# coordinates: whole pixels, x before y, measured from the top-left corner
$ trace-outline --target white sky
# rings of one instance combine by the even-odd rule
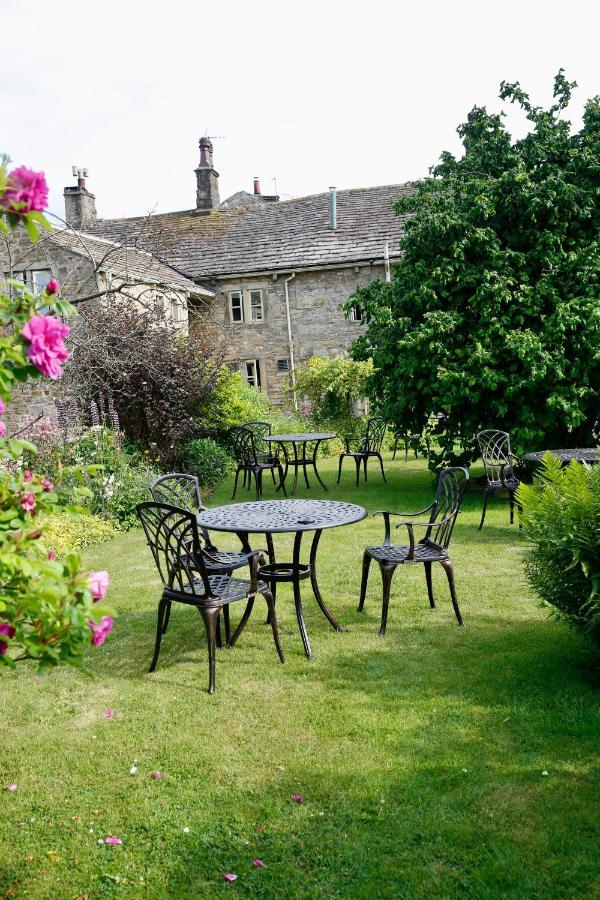
[[[205,133],[226,136],[214,141],[221,200],[240,189],[252,190],[252,176],[260,176],[264,194],[273,192],[273,176],[283,198],[325,191],[329,185],[345,188],[405,181],[425,174],[443,149],[461,151],[455,129],[475,103],[499,111],[498,91],[500,80],[519,80],[538,105],[550,101],[553,76],[561,65],[579,83],[570,118],[577,124],[586,98],[600,93],[599,4],[593,0],[495,0],[424,0],[413,2],[374,0],[305,0],[301,3],[256,0],[252,3],[227,0],[102,0],[0,0],[0,106],[3,127],[0,146],[17,163],[45,170],[51,189],[51,209],[63,213],[62,188],[73,183],[71,165],[89,167],[88,187],[96,194],[99,216],[110,217],[195,207],[195,168],[199,161],[198,138]],[[523,121],[513,110],[507,119],[514,134],[523,133]]]

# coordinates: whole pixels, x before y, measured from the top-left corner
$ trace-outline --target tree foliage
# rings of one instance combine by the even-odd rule
[[[546,110],[534,106],[519,84],[502,83],[499,97],[521,106],[532,126],[524,139],[512,140],[501,117],[476,106],[458,130],[468,152],[460,159],[445,151],[429,177],[415,184],[415,192],[396,203],[396,213],[407,217],[400,258],[390,283],[378,281],[357,290],[346,306],[360,304],[369,327],[351,350],[356,359],[373,358],[375,369],[368,386],[372,400],[398,432],[421,433],[431,412],[443,414],[436,427],[441,452],[432,452],[431,465],[475,458],[475,432],[494,425],[510,432],[516,450],[591,445],[597,436],[600,396],[600,97],[586,103],[582,129],[575,134],[563,116],[575,84],[567,82],[561,69],[554,82],[554,103]]]
[[[295,388],[297,395],[311,401],[311,418],[322,427],[327,426],[337,431],[340,436],[350,439],[363,429],[363,423],[356,415],[356,403],[366,397],[366,387],[367,381],[373,370],[371,360],[357,361],[340,355],[332,358],[320,357],[311,357],[304,366],[296,371]]]

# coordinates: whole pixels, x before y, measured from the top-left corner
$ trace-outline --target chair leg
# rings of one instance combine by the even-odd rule
[[[164,624],[164,619],[165,609],[169,601],[163,597],[159,602],[158,611],[157,628],[154,653],[149,667],[148,672],[152,672],[155,670],[159,655]]]
[[[514,492],[509,490],[509,499],[510,521],[510,525],[514,524]]]
[[[481,521],[480,520],[479,530],[481,530],[483,526],[485,518],[489,494],[489,490],[490,489],[486,488],[484,495],[483,507]]]
[[[287,494],[285,484],[285,476],[283,466],[279,462],[278,467],[280,485],[283,491],[284,496],[287,498]]]
[[[428,594],[430,607],[435,609],[435,602],[433,593],[432,582],[432,562],[425,562],[424,565]]]
[[[372,558],[366,551],[363,556],[362,573],[360,596],[359,603],[357,611],[360,612],[363,610],[366,597],[366,593],[368,581],[370,566]]]
[[[393,451],[392,460],[395,460],[398,444],[399,439],[400,438],[396,437],[394,443]]]
[[[230,639],[230,621],[229,606],[227,603],[223,608],[224,629],[225,635],[225,643],[228,644]]]
[[[247,622],[254,604],[254,598],[252,597],[248,599],[246,608],[238,625],[228,644],[230,648],[234,646]]]
[[[342,467],[343,460],[345,455],[344,453],[341,453],[339,457],[338,475],[336,484],[337,483],[338,485],[340,482]]]
[[[216,648],[221,649],[223,645],[222,639],[221,626],[221,618],[220,613],[217,618],[216,629]]]
[[[240,468],[238,467],[236,471],[234,484],[234,488],[232,496],[232,500],[235,498],[237,489],[239,474],[240,474]],[[244,487],[245,485],[246,473],[244,470]]]
[[[356,487],[360,486],[359,485],[360,474],[361,460],[359,456],[355,457],[356,469]]]
[[[168,626],[170,618],[171,606],[171,601],[167,601],[162,632],[163,636],[166,633]]]
[[[440,563],[444,569],[447,575],[451,598],[455,614],[459,625],[461,626],[464,624],[457,600],[456,595],[453,571],[453,569],[450,559],[440,560]]]
[[[281,663],[285,663],[285,656],[280,641],[275,610],[274,598],[271,591],[264,591],[263,595],[267,603],[268,611],[268,620],[270,620],[274,641]]]
[[[363,460],[363,464],[364,472],[365,483],[367,483],[367,472],[368,456],[365,456]]]
[[[404,437],[405,457],[405,463],[409,462],[408,461],[409,442],[408,437]]]
[[[380,453],[377,453],[377,457],[379,460],[382,476],[384,481],[387,485],[384,469],[382,457]]]
[[[270,470],[271,472],[273,484],[276,485],[275,472],[275,466],[272,466]]]
[[[214,693],[215,687],[215,656],[216,636],[218,620],[220,612],[220,607],[198,607],[203,619],[206,631],[208,648],[209,662],[209,679],[208,694]]]
[[[382,615],[379,636],[382,637],[385,635],[386,631],[390,593],[392,579],[397,565],[384,562],[379,562],[383,585],[383,592]]]

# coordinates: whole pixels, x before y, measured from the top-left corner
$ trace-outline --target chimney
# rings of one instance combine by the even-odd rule
[[[95,202],[95,196],[87,190],[85,180],[88,175],[88,169],[73,166],[73,176],[77,178],[77,186],[66,186],[63,193],[65,205],[65,219],[67,224],[78,230],[84,230],[95,222],[97,217]]]
[[[337,227],[337,215],[336,192],[336,186],[329,187],[329,225],[330,229],[335,230]]]
[[[258,177],[254,177],[254,195],[259,196],[261,195],[260,182],[259,178]]]
[[[218,179],[219,175],[213,166],[213,146],[209,137],[202,137],[199,142],[200,152],[200,163],[198,167],[195,171],[197,180],[196,205],[198,210],[209,210],[218,208],[220,203],[218,185]]]

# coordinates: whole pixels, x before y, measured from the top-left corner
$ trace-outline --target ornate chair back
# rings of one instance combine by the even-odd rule
[[[430,527],[426,530],[425,540],[429,540],[445,549],[448,547],[469,477],[468,471],[462,467],[450,467],[442,470],[439,475],[435,496],[430,517]]]
[[[196,513],[205,509],[201,497],[198,478],[186,473],[169,473],[158,478],[150,485],[150,491],[154,500],[159,503],[166,503]]]
[[[255,420],[250,422],[244,423],[244,427],[252,431],[256,449],[259,453],[266,454],[270,454],[272,449],[270,443],[264,439],[272,434],[272,426],[270,422]]]
[[[511,460],[510,438],[508,433],[500,430],[489,429],[477,433],[477,439],[481,453],[486,476],[489,482],[503,482],[507,480],[516,480]]]
[[[200,539],[195,514],[166,503],[144,502],[137,505],[137,511],[164,587],[199,600],[211,598],[211,589],[202,555]]]
[[[387,425],[384,419],[377,417],[368,419],[367,428],[361,452],[380,453],[385,435]]]
[[[249,428],[245,426],[238,426],[230,429],[229,434],[233,455],[238,466],[250,468],[258,464],[258,456],[256,448],[256,444],[253,431]]]

